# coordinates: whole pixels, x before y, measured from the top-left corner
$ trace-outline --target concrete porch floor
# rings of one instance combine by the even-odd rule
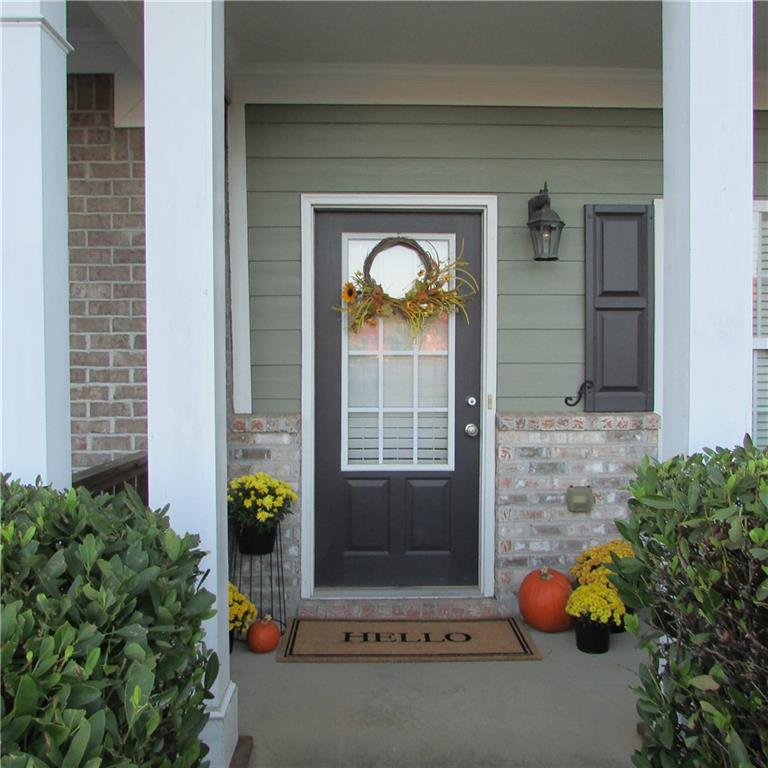
[[[635,697],[628,687],[635,684],[642,655],[629,634],[613,635],[610,653],[592,656],[577,651],[573,632],[551,635],[528,630],[544,661],[375,664],[276,663],[275,654],[255,655],[238,642],[232,655],[232,676],[239,688],[239,733],[255,738],[250,768],[523,768],[631,768],[631,752],[637,747]]]

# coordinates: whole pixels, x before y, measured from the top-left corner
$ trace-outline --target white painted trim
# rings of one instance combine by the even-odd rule
[[[237,718],[238,706],[238,690],[236,684],[230,679],[221,702],[218,707],[209,709],[209,719],[201,734],[201,739],[209,748],[208,760],[211,768],[228,768],[237,745],[238,737],[238,722]]]
[[[40,27],[42,31],[46,33],[65,54],[69,54],[73,52],[74,48],[44,16],[30,16],[28,17],[6,17],[0,18],[0,26],[33,27]]]
[[[230,280],[232,343],[233,408],[235,414],[250,414],[252,409],[251,353],[248,236],[247,198],[245,104],[229,104],[227,126],[228,136],[229,253],[230,257]]]
[[[654,212],[654,369],[654,411],[661,416],[657,447],[658,457],[666,456],[664,445],[663,383],[664,379],[663,353],[664,333],[664,302],[663,298],[664,286],[664,204],[662,197],[653,200]]]
[[[235,71],[229,78],[230,94],[233,100],[249,103],[382,104],[524,106],[659,108],[662,102],[662,86],[661,71],[652,69],[567,67],[529,67],[498,65],[335,64],[265,64]]]
[[[315,532],[314,509],[314,357],[314,215],[316,210],[341,209],[372,210],[404,210],[477,211],[483,214],[483,259],[482,280],[483,302],[482,334],[483,338],[481,400],[483,417],[481,421],[479,566],[480,594],[485,597],[494,596],[495,582],[495,422],[496,405],[498,200],[494,195],[467,195],[303,194],[301,198],[302,320],[302,360],[301,537],[301,597],[307,599],[314,597],[314,552]]]
[[[3,68],[0,73],[3,122],[0,140],[2,147],[2,178],[0,188],[0,207],[2,264],[0,273],[0,467],[24,482],[34,483],[37,476],[58,489],[68,488],[72,483],[69,372],[69,327],[67,231],[66,52],[48,20],[27,18],[28,10],[45,6],[50,19],[64,28],[64,7],[37,2],[3,3],[2,11],[7,14],[0,30]],[[20,23],[11,14],[15,11],[23,13]]]
[[[487,197],[484,209],[483,287],[483,299],[482,390],[481,411],[484,415],[481,426],[483,439],[481,454],[481,514],[479,530],[481,574],[480,589],[484,597],[493,597],[495,588],[496,476],[496,391],[497,369],[497,303],[498,281],[497,271],[498,249],[498,200],[496,196]]]

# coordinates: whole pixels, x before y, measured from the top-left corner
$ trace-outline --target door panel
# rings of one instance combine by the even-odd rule
[[[338,307],[341,286],[379,240],[397,233],[412,237],[439,254],[441,261],[460,255],[476,279],[481,275],[481,215],[476,213],[317,212],[315,222],[315,386],[316,584],[320,587],[462,586],[478,585],[479,477],[480,440],[464,434],[466,423],[480,423],[481,296],[475,295],[467,304],[469,323],[460,315],[430,323],[415,344],[404,326],[388,318],[355,334],[346,330],[346,317],[332,308]],[[374,261],[376,279],[395,290],[398,283],[415,277],[418,266],[408,264],[406,254],[384,252]],[[477,399],[473,407],[465,402],[470,394]]]

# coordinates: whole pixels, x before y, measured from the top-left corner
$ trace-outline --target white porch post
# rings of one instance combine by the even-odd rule
[[[752,108],[752,1],[702,2],[695,0],[665,0],[663,7],[664,159],[664,349],[663,424],[665,457],[714,445],[731,446],[741,441],[751,422],[751,260],[753,167]]]
[[[69,307],[67,218],[66,57],[71,48],[66,41],[66,6],[63,2],[3,2],[2,9],[2,315],[1,328],[2,344],[0,469],[30,483],[40,474],[45,482],[60,488],[71,486],[71,457],[69,380]]]
[[[212,716],[203,737],[210,747],[211,768],[228,766],[237,741],[237,703],[235,687],[230,678],[227,615],[226,454],[224,244],[224,4],[213,0],[173,3],[151,0],[145,3],[146,194],[148,369],[148,424],[150,499],[153,506],[169,503],[172,524],[177,531],[198,533],[207,556],[202,567],[211,570],[206,586],[217,594],[217,616],[206,624],[206,644],[218,652],[221,666],[210,707]]]

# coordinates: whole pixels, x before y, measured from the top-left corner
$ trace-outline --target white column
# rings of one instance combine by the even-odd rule
[[[171,3],[153,0],[145,3],[145,44],[147,289],[148,423],[150,499],[152,506],[170,504],[171,523],[178,532],[197,532],[207,555],[202,566],[211,571],[205,586],[217,594],[217,616],[206,624],[206,645],[217,651],[221,664],[204,738],[209,745],[212,768],[227,767],[237,740],[237,701],[229,666],[227,598],[225,335],[224,100],[224,3],[207,0]]]
[[[2,298],[1,329],[2,342],[0,470],[32,483],[39,474],[45,482],[61,488],[71,485],[70,405],[69,396],[69,306],[67,208],[66,78],[66,57],[71,48],[65,39],[66,4],[52,2],[5,2],[2,6]]]
[[[695,0],[664,0],[663,9],[664,157],[664,347],[663,424],[665,453],[692,452],[707,446],[739,444],[751,425],[751,220],[753,185],[752,88],[752,1],[702,2]]]

